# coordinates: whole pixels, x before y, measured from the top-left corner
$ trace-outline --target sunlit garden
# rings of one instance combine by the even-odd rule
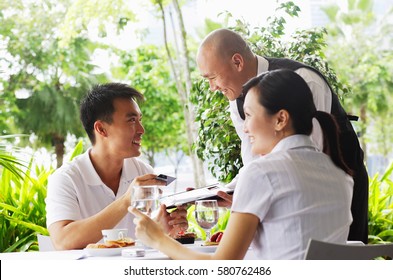
[[[0,127],[2,132],[0,138],[0,252],[38,251],[37,234],[47,235],[45,202],[48,178],[59,167],[85,151],[90,145],[79,119],[79,102],[86,92],[93,84],[118,81],[130,84],[142,92],[146,100],[140,105],[143,116],[143,125],[146,131],[143,137],[142,158],[153,167],[157,167],[162,159],[171,163],[176,177],[186,157],[193,170],[193,186],[197,188],[207,185],[208,177],[224,184],[230,182],[241,169],[240,142],[229,116],[227,100],[223,96],[209,90],[209,84],[201,78],[196,68],[195,55],[199,43],[207,33],[221,27],[230,28],[243,36],[256,54],[268,57],[287,57],[310,65],[320,70],[330,82],[347,112],[359,116],[360,120],[353,123],[368,162],[377,154],[387,163],[369,175],[369,243],[373,244],[393,242],[393,191],[392,172],[393,114],[389,107],[393,97],[393,5],[377,16],[374,7],[377,1],[347,1],[346,10],[334,3],[321,9],[329,21],[326,26],[298,29],[288,35],[288,21],[295,19],[300,20],[304,12],[292,1],[276,3],[276,10],[261,27],[251,26],[247,19],[234,17],[223,9],[217,18],[208,19],[192,33],[184,24],[182,11],[191,1],[144,1],[142,7],[154,15],[160,30],[161,44],[154,44],[143,40],[149,32],[149,26],[139,29],[135,27],[140,20],[126,1],[73,1],[69,0],[15,1],[0,0]],[[105,40],[113,32],[125,35],[131,29],[143,43],[131,50],[125,50]],[[196,223],[192,205],[188,210],[189,231],[196,233],[199,238],[205,239],[205,231]],[[222,209],[219,221],[211,233],[225,230],[231,211]],[[93,62],[98,53],[105,53],[108,64],[108,69],[102,69]],[[49,164],[42,163],[40,149],[45,149],[49,155]],[[94,30],[97,38],[90,36]]]

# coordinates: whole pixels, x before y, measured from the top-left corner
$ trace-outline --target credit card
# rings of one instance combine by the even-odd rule
[[[159,174],[156,178],[158,180],[165,181],[166,183],[166,185],[168,185],[174,181],[175,180],[177,179],[174,177],[163,174]]]

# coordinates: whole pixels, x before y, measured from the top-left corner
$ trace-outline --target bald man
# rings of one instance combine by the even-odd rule
[[[351,208],[353,219],[348,240],[360,240],[367,244],[368,236],[368,177],[364,162],[364,156],[356,134],[345,111],[340,104],[337,96],[323,75],[315,69],[309,66],[293,60],[282,58],[269,58],[259,56],[253,53],[244,39],[238,34],[228,29],[217,29],[206,36],[200,45],[197,55],[197,64],[202,77],[208,80],[211,91],[220,91],[229,101],[230,115],[237,133],[241,140],[241,155],[244,166],[256,157],[251,152],[251,144],[243,129],[244,119],[242,87],[249,79],[266,71],[286,68],[294,71],[302,77],[311,89],[317,110],[328,112],[335,116],[340,128],[340,146],[346,163],[354,172],[354,191]],[[323,151],[323,141],[321,129],[314,119],[314,128],[311,137],[314,143]],[[220,196],[228,201],[229,206],[231,202],[231,196],[220,192]],[[228,186],[235,187],[237,179],[236,177]]]

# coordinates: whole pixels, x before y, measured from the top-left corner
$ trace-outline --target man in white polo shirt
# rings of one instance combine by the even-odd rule
[[[164,182],[157,180],[152,167],[137,159],[140,154],[142,136],[145,132],[141,122],[142,114],[136,101],[144,99],[142,94],[125,84],[113,83],[94,86],[82,102],[80,110],[82,123],[93,145],[85,153],[77,157],[71,162],[64,165],[53,173],[49,178],[46,202],[47,218],[47,225],[54,247],[59,250],[83,248],[88,244],[98,242],[102,237],[101,229],[120,228],[127,228],[132,237],[134,233],[133,217],[126,211],[130,203],[130,184],[139,185],[163,185]],[[176,233],[187,228],[186,210],[180,207],[169,215],[166,211],[163,204],[156,219],[168,233]]]

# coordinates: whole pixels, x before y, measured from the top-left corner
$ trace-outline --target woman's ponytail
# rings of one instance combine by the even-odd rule
[[[348,167],[344,161],[342,156],[342,152],[339,143],[339,138],[338,136],[339,128],[334,118],[331,114],[321,111],[315,111],[314,117],[318,120],[322,129],[323,133],[323,152],[331,157],[331,158],[334,163],[348,174],[352,176],[354,172]]]

